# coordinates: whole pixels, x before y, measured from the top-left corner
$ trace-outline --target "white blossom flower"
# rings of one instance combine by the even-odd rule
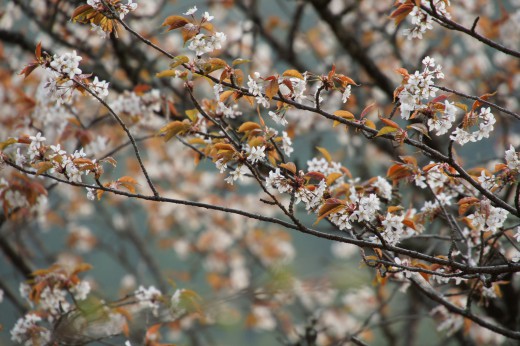
[[[437,131],[436,135],[440,136],[448,132],[448,131],[452,126],[456,118],[456,113],[457,109],[454,104],[446,100],[445,103],[445,107],[444,111],[440,117],[435,116],[429,119],[427,123],[430,131]]]
[[[91,291],[91,287],[88,281],[81,281],[81,282],[71,288],[71,292],[76,300],[85,300],[90,292]]]
[[[390,183],[384,178],[378,176],[376,181],[372,184],[377,190],[377,194],[383,198],[389,201],[392,197],[392,187]]]
[[[286,131],[282,131],[282,149],[287,156],[290,157],[291,153],[295,150],[294,149],[292,146],[292,140],[288,135]]]
[[[384,228],[383,232],[381,232],[381,235],[388,245],[393,246],[397,244],[400,240],[404,232],[404,226],[402,222],[404,220],[404,216],[390,213],[387,213],[384,220],[382,221],[382,225]]]
[[[281,174],[280,168],[276,168],[274,171],[270,171],[268,176],[265,181],[266,187],[270,189],[274,189],[278,190],[279,193],[285,193],[291,191],[292,189],[290,182]]]
[[[342,102],[345,103],[346,103],[351,95],[351,85],[348,85],[345,89],[343,93],[342,94]]]
[[[79,68],[79,63],[82,59],[82,57],[77,55],[76,51],[74,49],[72,53],[67,53],[60,55],[55,54],[50,64],[51,67],[56,71],[62,73],[67,74],[70,79],[72,79],[77,75],[81,74],[83,72]]]
[[[248,157],[247,156],[247,160],[254,164],[259,161],[262,161],[265,157],[265,151],[266,147],[264,146],[255,147],[251,148],[251,150]]]
[[[207,11],[203,14],[202,19],[204,21],[209,22],[213,20],[214,18],[214,16],[211,16]]]
[[[30,313],[19,319],[18,319],[11,331],[11,340],[18,343],[28,345],[44,345],[50,342],[50,331],[43,327],[36,324],[42,320],[42,318],[35,314]]]
[[[191,8],[186,12],[182,14],[186,15],[189,16],[189,15],[193,15],[198,9],[197,10],[197,6],[195,6]]]
[[[289,123],[288,122],[284,116],[284,113],[282,112],[277,112],[269,111],[268,113],[271,118],[278,124],[284,126],[285,126]]]
[[[226,41],[227,38],[225,34],[221,32],[217,32],[212,35],[198,34],[191,39],[190,40],[187,48],[190,50],[195,51],[197,57],[201,57],[204,53],[210,53],[214,51],[222,48],[222,44]]]
[[[228,184],[233,185],[234,181],[238,180],[242,181],[244,177],[245,173],[246,175],[248,171],[248,169],[246,165],[239,165],[235,170],[230,173],[230,177],[229,175],[225,180]]]
[[[506,150],[505,154],[505,158],[508,168],[512,170],[519,170],[520,168],[520,157],[513,146],[511,144],[509,150]]]
[[[107,96],[108,96],[109,90],[108,92],[109,83],[105,81],[100,81],[97,76],[96,76],[90,85],[91,91],[93,91],[98,97],[103,98]]]
[[[160,306],[159,301],[162,296],[161,292],[153,286],[146,288],[140,286],[134,293],[136,298],[139,302],[142,307],[151,309],[154,316],[158,316],[158,310]]]

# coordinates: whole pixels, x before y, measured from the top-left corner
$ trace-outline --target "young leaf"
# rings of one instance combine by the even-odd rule
[[[425,124],[419,123],[414,123],[407,126],[407,129],[413,129],[419,132],[424,135],[428,138],[431,139],[429,135],[428,129]]]
[[[185,18],[181,16],[173,15],[175,16],[170,16],[166,18],[161,26],[166,26],[170,27],[166,30],[169,31],[174,30],[183,27],[190,22]]]
[[[279,88],[278,81],[275,79],[274,79],[270,81],[269,82],[265,90],[266,96],[270,99],[278,93]]]
[[[279,167],[283,168],[291,172],[291,173],[296,174],[297,169],[295,164],[292,162],[287,162],[289,163],[284,163],[279,165]]]
[[[370,112],[376,107],[376,103],[372,103],[364,108],[362,112],[361,111],[360,119],[362,119]]]
[[[297,70],[291,69],[283,72],[282,76],[284,77],[288,77],[297,78],[303,80],[304,80],[304,76],[299,72]]]
[[[316,147],[316,148],[325,158],[329,163],[332,161],[332,158],[330,154],[327,150],[327,149],[320,147]]]
[[[177,56],[173,58],[173,62],[169,65],[172,69],[181,65],[189,62],[189,58],[187,56],[181,55],[182,56]]]
[[[232,66],[235,66],[246,63],[248,63],[252,60],[244,59],[243,59],[237,58],[239,59],[235,59],[232,63]]]
[[[396,132],[397,130],[397,128],[389,126],[384,126],[386,127],[381,128],[376,135],[376,137],[391,133]]]
[[[168,70],[164,70],[160,72],[156,73],[156,77],[159,78],[171,77],[175,77],[176,73],[175,72],[177,71],[169,69]]]
[[[239,127],[238,132],[240,133],[255,130],[260,129],[261,127],[260,125],[254,122],[245,122]]]
[[[333,113],[333,115],[343,118],[348,120],[355,119],[355,118],[354,114],[348,111],[344,110],[338,110]]]
[[[130,193],[135,194],[136,191],[135,186],[138,185],[137,181],[133,178],[129,176],[124,176],[120,178],[117,181],[118,184],[126,188]]]

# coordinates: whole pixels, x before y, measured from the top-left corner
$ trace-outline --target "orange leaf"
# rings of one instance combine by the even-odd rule
[[[282,76],[284,77],[288,77],[297,78],[303,80],[304,78],[302,74],[296,70],[292,69],[291,69],[283,72]]]
[[[376,103],[372,103],[364,108],[362,112],[361,111],[360,119],[362,119],[370,112],[376,107]]]
[[[397,211],[399,211],[405,209],[401,206],[390,206],[387,208],[387,212],[392,213],[393,213]]]
[[[291,173],[296,174],[297,169],[295,164],[292,162],[287,162],[289,163],[284,163],[279,165],[279,167],[283,168],[291,172]]]
[[[320,147],[316,147],[316,148],[325,158],[329,163],[332,161],[332,158],[330,154],[327,150],[327,149]]]
[[[386,118],[380,118],[380,120],[386,124],[386,125],[394,128],[398,129],[401,127],[398,124],[391,120]]]
[[[134,194],[135,194],[136,190],[135,189],[135,185],[138,185],[137,181],[133,178],[129,176],[124,176],[120,178],[117,181],[118,184],[124,187],[130,192]]]
[[[395,128],[390,126],[386,126],[382,128],[381,128],[376,135],[376,137],[391,133],[396,132],[398,129]]]
[[[240,133],[242,132],[246,132],[260,129],[261,127],[260,125],[254,122],[246,122],[242,124],[237,131]]]
[[[332,172],[334,173],[329,174],[326,179],[326,184],[330,186],[333,183],[338,179],[343,176],[343,174],[336,172]]]
[[[52,162],[40,162],[36,164],[34,164],[35,169],[36,167],[37,169],[36,175],[39,175],[46,172],[52,168],[53,168],[53,166]]]
[[[305,175],[305,177],[307,177],[311,179],[313,178],[319,181],[327,179],[326,178],[326,177],[323,173],[319,172],[311,171],[312,172],[307,172]]]
[[[166,18],[161,26],[169,26],[168,30],[166,31],[174,30],[183,27],[190,22],[185,18],[181,16],[173,15],[175,16],[170,16]]]
[[[275,78],[268,83],[268,84],[265,90],[265,92],[266,96],[270,99],[278,93],[279,87],[278,82]]]
[[[338,110],[333,113],[333,115],[346,119],[355,119],[355,115],[350,112],[345,110]]]

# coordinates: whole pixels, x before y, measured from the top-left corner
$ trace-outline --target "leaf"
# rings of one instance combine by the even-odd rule
[[[400,164],[394,164],[388,169],[387,173],[387,177],[391,180],[393,181],[397,181],[403,178],[410,176],[411,174],[410,170],[405,166]]]
[[[102,162],[106,162],[110,163],[113,167],[116,167],[117,166],[117,162],[114,158],[110,157],[107,157],[99,161]]]
[[[120,178],[117,181],[118,184],[124,187],[130,192],[133,194],[135,194],[136,190],[135,191],[135,186],[138,185],[137,181],[133,178],[129,176],[124,176]]]
[[[392,127],[396,129],[398,129],[401,127],[398,124],[391,120],[386,118],[380,118],[380,120],[388,126]]]
[[[214,28],[213,24],[209,22],[206,22],[201,25],[201,28],[206,30],[211,33],[213,33],[214,32]]]
[[[497,93],[496,91],[492,93],[487,93],[479,97],[481,100],[486,101]],[[476,100],[473,105],[472,108],[472,110],[474,110],[484,104],[484,103],[478,100]]]
[[[38,60],[41,59],[41,40],[37,45],[35,51],[35,55]]]
[[[374,130],[376,129],[376,126],[374,122],[370,120],[365,119],[365,126],[366,126]]]
[[[198,111],[195,107],[194,109],[190,109],[185,111],[186,116],[187,116],[192,123],[196,123],[198,119]]]
[[[37,170],[36,175],[39,175],[44,173],[54,167],[52,163],[52,162],[47,161],[45,162],[41,162],[34,164],[34,166]]]
[[[429,102],[433,103],[441,103],[445,101],[445,100],[449,98],[448,97],[447,95],[440,95],[436,97],[431,101]]]
[[[332,161],[332,158],[330,154],[327,150],[327,149],[320,147],[316,147],[316,148],[325,158],[329,163]]]
[[[18,143],[18,140],[16,138],[12,138],[12,137],[3,142],[0,142],[0,151],[2,151],[6,148],[12,144]]]
[[[169,31],[177,29],[183,27],[190,22],[185,18],[181,16],[175,15],[174,16],[170,16],[166,18],[161,26],[167,26],[169,27],[167,31]]]
[[[233,90],[226,90],[221,93],[219,98],[220,102],[225,102],[229,97],[235,93],[235,91]]]
[[[344,206],[344,202],[342,200],[334,198],[328,198],[323,204],[318,211],[318,216],[323,217],[325,217],[331,214],[331,213],[335,208],[339,206],[343,207]]]
[[[224,60],[217,58],[212,58],[202,65],[202,67],[205,73],[210,73],[220,69],[222,69],[228,66],[226,62]]]
[[[39,68],[39,64],[35,62],[32,62],[22,69],[19,74],[22,75],[24,75],[24,78],[27,78],[38,66]]]
[[[355,81],[349,77],[342,74],[337,74],[335,77],[335,79],[339,80],[341,83],[343,87],[345,87],[350,84],[355,85],[357,85]]]
[[[189,58],[187,56],[181,55],[182,56],[177,56],[173,58],[173,62],[169,65],[172,69],[181,65],[189,62]]]
[[[171,122],[159,130],[158,135],[164,135],[164,139],[166,142],[170,140],[174,136],[183,134],[188,131],[191,127],[191,124],[187,121],[189,120],[187,120],[181,121],[175,121]]]
[[[372,103],[364,108],[362,112],[361,111],[360,119],[362,119],[370,112],[376,107],[376,103]]]
[[[319,172],[312,171],[308,172],[303,176],[310,178],[310,179],[314,179],[318,181],[325,180],[326,178],[326,177],[323,173]]]
[[[219,151],[232,151],[236,150],[234,148],[231,144],[225,143],[216,143],[213,147]]]
[[[260,125],[254,122],[244,122],[238,129],[238,133],[245,132],[260,129],[261,127]]]
[[[289,162],[287,163],[283,163],[278,166],[282,168],[283,168],[289,171],[294,174],[296,174],[297,169],[295,164],[293,162]]]
[[[410,3],[405,3],[400,6],[395,10],[391,13],[390,17],[395,20],[395,25],[397,25],[404,20],[413,9],[414,8],[414,4]]]
[[[467,105],[462,103],[456,102],[454,105],[460,109],[464,110],[464,112],[467,112],[468,111],[468,107]]]
[[[160,72],[156,73],[156,77],[159,78],[171,77],[175,77],[176,75],[175,70],[167,69],[169,70],[164,70]]]
[[[424,135],[430,139],[432,138],[429,135],[428,129],[425,124],[419,123],[414,123],[407,126],[407,129],[412,129],[417,131]]]
[[[393,212],[399,211],[405,209],[401,206],[390,206],[387,208],[387,212],[390,213],[395,213]]]
[[[100,200],[105,191],[103,190],[97,190],[96,193],[97,200]],[[105,185],[108,185],[106,184],[103,185],[106,187]]]
[[[344,175],[338,172],[333,172],[327,176],[326,181],[327,185],[331,185],[338,179]]]
[[[244,76],[244,74],[242,70],[238,69],[234,69],[233,72],[233,74],[236,84],[240,86],[241,85],[243,84]]]
[[[354,114],[348,111],[344,110],[338,110],[333,113],[335,116],[350,120],[355,118]]]
[[[198,32],[197,26],[183,26],[181,30],[182,35],[184,44],[199,33]]]
[[[417,230],[417,227],[414,221],[408,218],[406,218],[402,221],[402,225],[403,224],[406,226],[415,230]]]
[[[248,63],[252,60],[237,58],[239,59],[236,59],[232,62],[232,66],[235,66],[247,63]]]
[[[282,75],[284,77],[290,77],[299,79],[304,80],[304,76],[299,72],[298,71],[293,69],[289,69],[289,70],[284,71]]]
[[[390,126],[386,126],[382,128],[381,128],[376,135],[376,137],[391,133],[396,132],[398,129],[395,128]]]
[[[74,10],[70,19],[74,22],[84,23],[88,23],[89,22],[91,17],[89,16],[97,12],[89,5],[85,4],[78,7]]]
[[[464,215],[467,211],[470,208],[475,205],[479,203],[480,201],[478,198],[474,197],[464,197],[457,202],[459,206],[459,210],[458,211],[460,216]]]
[[[275,78],[268,83],[268,84],[265,90],[265,93],[268,98],[271,99],[278,93],[279,87],[278,82]]]

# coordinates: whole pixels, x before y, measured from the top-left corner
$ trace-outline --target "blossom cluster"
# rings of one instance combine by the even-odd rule
[[[435,60],[427,55],[422,61],[424,68],[422,72],[417,71],[413,74],[406,74],[403,82],[403,87],[398,96],[400,104],[401,116],[404,119],[409,119],[414,111],[426,108],[420,101],[430,97],[434,97],[436,93],[436,89],[433,87],[435,78],[440,79],[444,78],[441,65],[435,64]]]
[[[496,120],[494,116],[491,112],[490,107],[485,108],[481,108],[478,115],[472,112],[469,113],[469,122],[468,127],[472,125],[472,123],[478,125],[478,129],[472,132],[468,132],[464,127],[457,127],[450,137],[450,138],[459,144],[462,145],[466,144],[470,142],[475,142],[479,141],[484,138],[489,138],[490,133],[493,131]]]
[[[107,3],[112,6],[113,6],[114,10],[118,13],[120,19],[123,20],[126,15],[130,12],[136,10],[139,4],[133,2],[133,0],[128,0],[127,4],[124,4],[118,1],[107,0]],[[102,12],[106,9],[101,0],[87,0],[87,4],[97,11]]]
[[[59,105],[64,104],[71,104],[74,95],[74,91],[78,89],[78,83],[83,83],[87,85],[94,94],[101,98],[108,96],[109,83],[105,81],[101,81],[96,76],[92,82],[88,82],[88,76],[82,74],[82,70],[78,66],[83,57],[77,55],[75,50],[71,53],[65,53],[61,55],[54,55],[46,67],[47,75],[47,79],[44,87],[47,91],[47,95]]]
[[[407,37],[410,40],[415,38],[422,39],[424,34],[429,30],[433,30],[433,18],[418,6],[414,6],[412,11],[409,14],[413,28],[408,28],[403,30],[403,35]],[[451,17],[449,13],[447,12],[447,8],[450,4],[449,0],[434,0],[433,3],[434,8],[432,10],[436,11],[439,14],[447,18]],[[421,0],[419,5],[430,7],[431,2],[427,0]],[[402,4],[410,0],[399,0],[398,2]]]
[[[51,337],[51,333],[48,329],[37,324],[37,323],[42,321],[41,317],[35,314],[30,313],[19,319],[11,330],[11,340],[17,343],[27,345],[44,345],[50,342]]]

